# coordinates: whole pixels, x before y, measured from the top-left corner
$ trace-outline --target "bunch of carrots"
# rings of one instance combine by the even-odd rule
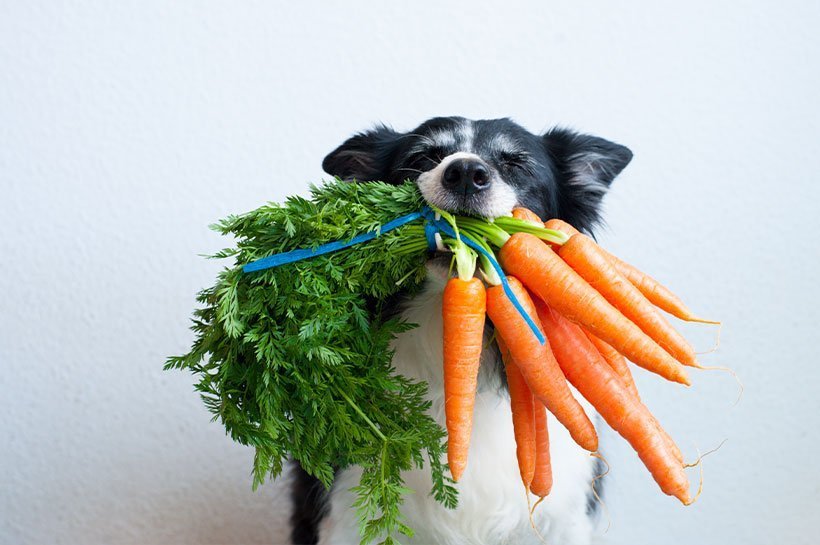
[[[599,439],[592,422],[567,385],[571,383],[613,429],[632,446],[663,492],[688,505],[692,500],[681,451],[641,401],[626,360],[677,383],[689,385],[686,367],[700,368],[693,348],[670,324],[660,309],[684,321],[716,323],[696,317],[677,296],[646,274],[605,251],[589,237],[559,219],[544,222],[528,209],[515,209],[512,217],[497,218],[492,224],[459,219],[460,235],[480,244],[491,255],[493,245],[510,289],[522,307],[516,308],[486,256],[473,254],[460,240],[449,240],[458,273],[448,281],[443,296],[445,409],[448,434],[448,461],[453,477],[457,482],[466,468],[478,371],[486,315],[491,320],[506,369],[520,474],[526,488],[543,499],[552,487],[547,411],[562,424],[581,448],[596,453]],[[537,336],[521,312],[522,308],[541,334]],[[480,257],[483,281],[473,273]]]

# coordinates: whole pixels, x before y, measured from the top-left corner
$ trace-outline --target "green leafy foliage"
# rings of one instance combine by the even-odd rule
[[[363,542],[397,543],[397,534],[413,535],[400,514],[401,499],[407,492],[400,473],[429,463],[433,477],[432,495],[446,506],[455,507],[457,495],[444,465],[445,433],[427,413],[426,384],[397,375],[392,366],[391,340],[414,325],[390,317],[389,298],[400,290],[416,290],[425,277],[426,244],[420,220],[348,249],[255,273],[242,273],[243,265],[269,255],[337,240],[346,240],[424,206],[414,184],[395,186],[382,183],[348,184],[337,181],[313,188],[311,199],[292,197],[284,205],[270,204],[242,215],[229,217],[212,227],[218,232],[235,237],[236,245],[211,257],[234,261],[220,273],[214,286],[200,292],[192,326],[196,338],[188,354],[168,358],[166,369],[187,369],[197,377],[196,387],[208,409],[223,423],[232,440],[255,447],[254,487],[279,474],[289,457],[298,460],[304,469],[330,487],[335,469],[358,465],[364,470],[359,485],[354,488]]]

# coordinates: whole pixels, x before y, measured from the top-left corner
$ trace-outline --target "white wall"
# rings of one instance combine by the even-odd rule
[[[640,373],[643,396],[691,456],[729,438],[722,450],[706,459],[706,489],[698,504],[685,509],[658,491],[632,453],[614,436],[606,442],[612,471],[607,498],[612,527],[601,541],[613,544],[650,543],[814,543],[820,493],[817,354],[820,167],[819,6],[816,1],[740,2],[597,2],[409,3],[213,2],[26,2],[0,5],[0,394],[0,543],[173,543],[282,542],[283,488],[276,484],[250,492],[251,451],[232,444],[203,408],[186,374],[160,371],[165,355],[183,352],[192,338],[187,329],[196,291],[210,283],[219,265],[197,257],[224,245],[205,225],[217,218],[301,191],[321,177],[320,159],[347,136],[379,120],[406,130],[432,115],[511,116],[535,132],[560,122],[630,145],[636,157],[608,197],[604,243],[667,282],[704,314],[725,320],[721,350],[704,362],[735,367],[745,381],[746,395],[736,408],[734,381],[724,373],[699,373],[687,391]],[[686,327],[699,347],[709,347],[712,330]]]

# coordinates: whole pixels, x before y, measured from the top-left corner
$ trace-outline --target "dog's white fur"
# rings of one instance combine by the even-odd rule
[[[468,464],[459,486],[459,506],[454,510],[445,509],[429,495],[431,480],[428,468],[405,473],[406,485],[416,492],[407,496],[402,511],[416,535],[401,541],[410,544],[471,545],[501,544],[540,545],[585,545],[591,542],[593,521],[586,512],[587,496],[596,461],[573,442],[566,430],[552,418],[548,419],[554,483],[551,494],[535,509],[532,526],[528,509],[538,498],[531,495],[527,497],[518,472],[508,393],[500,385],[494,361],[482,361]],[[428,382],[433,415],[443,427],[445,423],[443,403],[441,298],[446,279],[446,268],[431,263],[425,289],[410,302],[403,316],[420,327],[403,334],[396,340],[394,363],[399,374]],[[329,499],[329,512],[322,522],[320,545],[357,545],[360,540],[355,510],[352,506],[355,497],[348,490],[359,483],[360,470],[352,468],[339,472]],[[483,359],[495,357],[493,352],[485,351]],[[587,411],[592,414],[591,408],[579,397]]]
[[[441,182],[444,172],[451,163],[459,159],[476,160],[486,165],[477,154],[470,152],[461,151],[451,154],[444,158],[434,168],[419,175],[417,182],[420,192],[427,202],[441,209],[450,210],[455,206],[453,193],[444,188]],[[517,203],[517,195],[514,189],[502,179],[490,167],[491,181],[489,187],[483,192],[483,205],[474,211],[483,216],[492,218],[510,214],[513,208]]]

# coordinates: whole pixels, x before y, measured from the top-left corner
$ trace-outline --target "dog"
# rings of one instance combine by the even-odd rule
[[[425,122],[410,132],[400,133],[385,125],[354,135],[325,157],[322,167],[329,174],[350,182],[379,180],[394,184],[414,180],[427,203],[448,211],[491,218],[509,214],[516,205],[526,207],[545,219],[557,217],[590,234],[600,221],[601,201],[614,179],[633,158],[630,149],[601,138],[558,127],[538,136],[509,119],[471,120],[460,117],[436,117]],[[416,534],[402,542],[425,544],[524,544],[586,545],[592,540],[597,504],[592,493],[592,480],[603,472],[600,462],[578,447],[554,418],[548,419],[554,484],[551,492],[530,517],[528,506],[538,498],[526,498],[518,471],[509,400],[501,359],[497,349],[486,348],[482,354],[468,464],[458,485],[459,503],[456,509],[446,509],[430,496],[431,479],[427,468],[404,473],[407,486],[416,492],[407,496],[401,510]],[[428,382],[432,416],[444,427],[441,297],[448,274],[446,257],[431,258],[423,291],[397,305],[404,319],[420,326],[396,338],[394,362],[397,373]],[[354,545],[360,542],[351,488],[357,484],[362,471],[354,467],[340,470],[330,491],[296,465],[291,472],[293,509],[291,539],[294,544]],[[485,346],[491,344],[489,326]],[[591,407],[582,400],[585,409],[593,415]],[[600,495],[600,479],[595,484]]]

